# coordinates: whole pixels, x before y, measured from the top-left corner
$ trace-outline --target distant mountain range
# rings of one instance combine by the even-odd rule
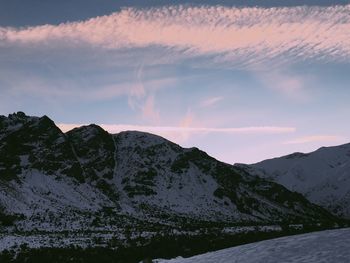
[[[244,169],[251,174],[256,175],[268,180],[276,182],[284,186],[290,190],[298,192],[304,195],[308,200],[321,206],[333,213],[342,217],[350,218],[350,143],[338,146],[330,147],[323,147],[313,152],[305,154],[303,153],[295,153],[285,156],[264,161],[251,165],[235,165]]]
[[[302,164],[309,168],[301,170],[298,177],[292,173],[295,183],[288,185],[281,179],[284,172],[276,174],[273,169],[275,161],[267,161],[249,167],[233,166],[216,160],[197,148],[183,148],[178,145],[158,136],[142,132],[132,131],[110,134],[97,125],[83,126],[64,133],[47,116],[31,117],[19,112],[7,116],[0,116],[0,218],[9,225],[14,224],[17,230],[46,230],[113,229],[128,225],[139,225],[143,222],[149,224],[180,225],[184,222],[233,222],[237,223],[314,222],[336,220],[335,217],[322,208],[310,202],[300,194],[290,190],[296,190],[301,192],[310,191],[315,173],[309,175],[307,171],[318,171],[323,177],[323,171],[339,171],[336,181],[330,181],[332,176],[324,175],[328,182],[323,200],[328,200],[328,190],[335,186],[344,187],[338,181],[341,176],[341,167],[347,168],[341,158],[326,163],[310,156],[296,155],[282,158],[288,165],[276,161],[279,170],[294,171],[288,161],[313,160]],[[265,179],[272,179],[284,184],[287,188],[281,185]],[[312,191],[323,197],[320,189]],[[308,183],[308,187],[301,187],[303,180]],[[325,149],[319,151],[316,155],[327,152]],[[257,177],[256,173],[266,178]],[[339,156],[335,154],[328,158]],[[293,189],[295,184],[300,186]]]

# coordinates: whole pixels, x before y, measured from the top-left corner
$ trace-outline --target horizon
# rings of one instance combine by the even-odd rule
[[[149,131],[141,131],[137,129],[126,129],[127,125],[116,125],[112,126],[107,124],[98,124],[94,123],[84,124],[76,125],[78,124],[62,124],[56,123],[53,119],[46,115],[40,116],[30,116],[24,113],[27,117],[36,117],[40,118],[45,116],[52,120],[55,124],[64,134],[76,128],[84,127],[94,125],[99,127],[108,132],[109,134],[116,135],[122,132],[140,132],[158,136],[171,142],[175,143],[177,142],[172,141],[161,135],[153,133]],[[227,163],[232,165],[239,164],[253,164],[272,159],[280,158],[297,153],[305,154],[309,154],[319,150],[323,148],[339,147],[350,143],[349,141],[345,143],[340,144],[325,146],[320,146],[313,150],[306,152],[302,152],[298,151],[289,153],[285,155],[277,156],[265,159],[260,160],[254,163],[243,163],[239,162]],[[197,146],[184,146],[180,144],[179,145],[184,148],[191,148]],[[7,115],[16,114],[23,112],[14,112]],[[128,126],[131,128],[137,128],[137,126]],[[160,127],[163,128],[175,128],[173,127]],[[202,150],[201,147],[197,149]],[[5,117],[5,115],[0,115]],[[219,160],[223,162],[225,161]]]
[[[170,140],[161,135],[155,134],[150,132],[137,130],[122,130],[115,132],[111,132],[104,128],[104,126],[109,126],[104,124],[99,124],[91,123],[89,124],[83,124],[80,126],[74,126],[73,128],[69,128],[65,127],[62,129],[61,125],[60,124],[56,124],[59,129],[64,133],[65,133],[75,128],[78,128],[83,126],[96,125],[100,127],[109,133],[114,135],[119,133],[122,132],[141,132],[150,134],[162,137],[164,139]],[[324,146],[320,146],[312,150],[306,152],[302,152],[298,151],[289,153],[285,155],[276,156],[269,158],[256,161],[258,162],[250,163],[241,163],[239,162],[227,163],[232,165],[237,164],[253,164],[261,162],[267,160],[283,157],[293,154],[297,153],[308,154],[319,150],[323,148],[327,148],[338,147],[344,145],[349,144],[350,142],[347,142],[339,144]],[[197,147],[195,146],[188,146],[186,147],[179,144],[182,147],[186,148]],[[221,160],[217,159],[220,161],[224,162],[226,162]],[[200,147],[199,150],[203,150]],[[66,128],[66,130],[62,130],[65,128]],[[174,143],[176,142],[170,141]],[[213,156],[212,156],[212,157],[216,158]]]
[[[62,130],[94,122],[111,133],[131,128],[161,136],[184,147],[197,147],[219,160],[228,163],[253,163],[297,152],[307,153],[325,147],[350,143],[350,124],[346,121],[350,113],[349,101],[350,97],[350,37],[345,33],[350,31],[350,5],[347,1],[307,0],[293,1],[254,0],[246,1],[166,1],[132,1],[74,1],[30,1],[4,0],[0,12],[0,115],[21,111],[32,116],[48,115]]]

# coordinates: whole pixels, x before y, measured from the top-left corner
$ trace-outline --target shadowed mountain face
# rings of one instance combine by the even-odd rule
[[[311,153],[306,154],[300,153],[296,153],[281,157],[263,161],[249,166],[239,165],[238,166],[250,173],[266,179],[274,181],[284,186],[290,190],[302,193],[306,198],[312,202],[320,205],[330,211],[340,216],[350,218],[350,143],[333,147],[323,147]]]
[[[127,224],[139,224],[143,222],[162,224],[180,224],[185,221],[198,222],[202,221],[243,223],[248,222],[316,222],[336,219],[327,212],[306,200],[302,195],[288,190],[280,185],[251,175],[244,169],[226,164],[218,161],[196,148],[185,149],[161,137],[146,133],[131,131],[112,135],[95,125],[83,126],[63,134],[48,117],[30,117],[20,113],[0,117],[0,202],[4,213],[16,217],[15,223],[18,229],[68,230],[73,229],[111,229]]]
[[[45,116],[40,118],[34,117],[28,117],[22,113],[8,115],[8,118],[0,116],[0,167],[1,179],[7,181],[19,179],[18,175],[25,171],[31,171],[36,170],[43,171],[48,175],[75,177],[81,183],[83,180],[81,167],[75,156],[71,145],[67,140],[65,135],[57,128],[52,120]]]

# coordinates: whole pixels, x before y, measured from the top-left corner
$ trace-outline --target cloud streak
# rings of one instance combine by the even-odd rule
[[[295,139],[284,142],[284,144],[303,144],[317,142],[329,142],[338,141],[344,139],[343,137],[332,135],[313,135],[311,136],[307,136],[296,138]]]
[[[66,45],[74,47],[85,45],[108,49],[117,49],[153,46],[162,46],[190,56],[221,54],[220,60],[249,65],[254,65],[274,59],[282,58],[291,61],[302,59],[336,60],[344,61],[350,58],[350,5],[343,6],[321,7],[250,8],[238,8],[215,6],[201,6],[197,7],[185,6],[175,6],[145,9],[128,8],[110,15],[93,18],[87,21],[66,23],[58,25],[46,25],[24,28],[0,28],[0,45],[26,44],[51,46],[60,45]]]
[[[125,131],[137,131],[146,132],[158,135],[163,137],[171,141],[178,143],[184,143],[189,139],[194,136],[200,135],[217,134],[248,135],[267,134],[265,135],[274,134],[285,134],[294,133],[297,129],[293,127],[267,126],[247,127],[212,128],[214,127],[191,127],[187,125],[192,123],[192,119],[189,114],[185,119],[183,123],[178,126],[151,126],[139,125],[117,124],[99,124],[100,127],[112,134],[119,133]],[[66,132],[75,128],[85,125],[86,124],[74,124],[60,123],[56,125],[64,132]]]
[[[266,126],[248,127],[222,128],[200,127],[173,126],[144,126],[140,125],[116,124],[100,124],[101,127],[111,133],[117,133],[123,131],[135,130],[147,132],[152,132],[156,133],[163,132],[180,132],[203,133],[226,133],[249,134],[255,134],[259,133],[266,134],[289,133],[293,133],[296,129],[293,127]],[[85,124],[70,124],[60,123],[56,125],[65,132],[77,127],[83,126]]]

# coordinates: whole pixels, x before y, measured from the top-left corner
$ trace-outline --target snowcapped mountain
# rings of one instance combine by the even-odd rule
[[[314,203],[318,204],[332,212],[340,216],[350,218],[350,143],[333,147],[323,147],[313,152],[307,154],[301,153],[294,153],[283,157],[266,160],[249,166],[241,165],[237,166],[243,168],[248,172],[257,175],[261,177],[281,184],[290,190],[301,193],[309,200]]]
[[[113,136],[96,125],[83,126],[64,133],[47,116],[39,117],[31,117],[20,112],[0,117],[0,221],[9,225],[14,224],[17,230],[74,230],[102,229],[109,230],[127,226],[128,224],[137,225],[141,222],[174,225],[184,222],[272,222],[316,222],[335,219],[323,209],[307,201],[302,195],[290,191],[278,184],[253,176],[242,169],[218,161],[196,148],[185,149],[163,138],[151,134],[134,131],[122,132]]]

